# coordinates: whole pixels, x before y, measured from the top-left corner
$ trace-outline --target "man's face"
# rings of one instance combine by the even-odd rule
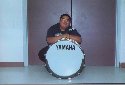
[[[64,16],[60,19],[60,23],[59,21],[61,29],[64,30],[70,25],[70,20],[68,16]]]

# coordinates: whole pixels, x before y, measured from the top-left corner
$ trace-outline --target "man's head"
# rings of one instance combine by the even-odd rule
[[[68,26],[69,27],[72,19],[71,18],[68,14],[62,14],[60,17],[60,22],[59,20],[61,30],[65,30]]]

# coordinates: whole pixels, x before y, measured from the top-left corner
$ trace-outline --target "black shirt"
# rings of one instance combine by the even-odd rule
[[[81,35],[76,31],[78,30],[74,29],[70,26],[68,28],[67,27],[65,31],[61,31],[59,24],[60,23],[58,23],[54,25],[49,28],[47,32],[47,37],[53,37],[58,36],[64,34],[74,35],[77,36],[81,37]]]

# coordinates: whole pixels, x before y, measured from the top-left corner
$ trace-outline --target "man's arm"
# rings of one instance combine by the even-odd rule
[[[63,34],[63,35],[52,37],[47,37],[47,41],[49,44],[53,44],[59,40],[63,38],[70,39],[74,40],[75,41],[80,44],[81,44],[81,40],[82,42],[81,37],[75,35]]]
[[[82,40],[80,36],[73,35],[69,35],[69,38],[75,41],[80,44],[81,44]]]
[[[62,36],[57,36],[55,37],[47,37],[47,40],[48,44],[53,44],[62,38]]]
[[[63,38],[68,39],[69,39],[69,34],[64,34],[62,35],[61,35],[53,37],[47,37],[47,40],[48,44],[53,44],[57,42],[59,40]]]

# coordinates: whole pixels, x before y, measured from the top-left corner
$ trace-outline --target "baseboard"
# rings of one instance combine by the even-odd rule
[[[120,67],[123,68],[125,68],[125,63],[120,63]]]
[[[24,62],[0,62],[0,67],[23,67],[24,66]]]

